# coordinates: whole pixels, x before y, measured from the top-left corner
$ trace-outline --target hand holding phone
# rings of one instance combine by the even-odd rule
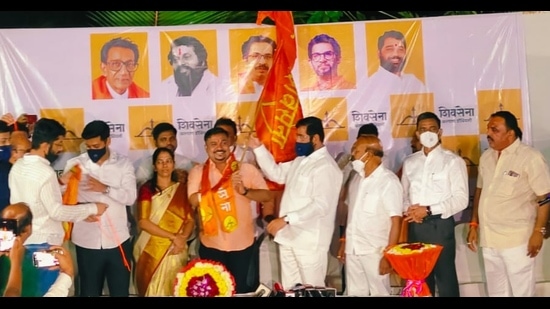
[[[33,262],[34,266],[39,268],[59,266],[59,262],[55,257],[54,255],[55,251],[53,250],[50,250],[46,251],[38,251],[33,253]]]
[[[15,238],[17,235],[17,220],[13,219],[0,219],[0,251],[9,251],[12,247],[14,243]]]

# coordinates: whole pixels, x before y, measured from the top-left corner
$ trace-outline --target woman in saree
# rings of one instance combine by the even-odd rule
[[[138,196],[137,211],[138,225],[141,231],[134,246],[134,257],[136,261],[135,276],[137,291],[139,296],[173,296],[173,286],[176,274],[188,261],[187,239],[194,228],[194,219],[187,197],[187,183],[179,182],[175,171],[174,152],[167,148],[157,148],[152,157],[154,172],[152,178],[140,187]]]

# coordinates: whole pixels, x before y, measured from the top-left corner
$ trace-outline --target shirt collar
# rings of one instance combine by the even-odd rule
[[[501,151],[501,155],[503,153],[515,153],[518,148],[520,144],[521,143],[519,138],[515,138],[517,139],[511,144],[505,148]],[[497,155],[498,157],[498,151],[493,149],[493,150]]]
[[[112,88],[107,80],[105,82],[109,92],[113,99],[128,99],[129,94],[128,93],[128,87],[123,94],[119,94]]]

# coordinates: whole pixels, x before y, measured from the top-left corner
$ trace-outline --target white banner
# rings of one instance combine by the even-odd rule
[[[12,112],[16,117],[24,113],[58,119],[67,129],[66,153],[53,166],[61,171],[66,160],[79,152],[80,134],[87,123],[96,119],[104,120],[111,126],[112,148],[136,161],[154,148],[150,130],[159,122],[171,122],[178,130],[178,152],[197,161],[205,160],[203,135],[221,115],[235,119],[241,133],[253,131],[255,103],[260,95],[263,69],[270,69],[272,50],[270,43],[246,45],[247,40],[262,35],[275,40],[275,27],[250,24],[221,24],[165,27],[29,29],[0,29],[0,104],[2,113]],[[483,150],[487,148],[485,133],[488,115],[498,110],[509,110],[517,116],[524,133],[524,141],[530,143],[529,103],[521,13],[511,13],[381,21],[303,25],[296,25],[298,56],[293,72],[305,116],[314,115],[324,120],[328,149],[334,156],[349,151],[361,124],[372,123],[377,124],[384,146],[387,166],[397,172],[403,159],[410,151],[409,141],[415,129],[416,116],[425,111],[434,111],[442,121],[443,145],[460,154],[470,167],[475,167]],[[119,38],[127,44],[107,50],[108,42]],[[127,98],[110,98],[117,89],[127,90]]]

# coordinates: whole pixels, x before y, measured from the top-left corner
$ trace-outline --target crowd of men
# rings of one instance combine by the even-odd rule
[[[435,113],[425,112],[417,117],[415,137],[410,146],[422,145],[406,157],[398,174],[384,166],[384,150],[375,125],[370,124],[362,127],[352,148],[349,161],[341,167],[326,149],[322,119],[306,116],[296,123],[296,159],[277,164],[269,151],[255,135],[250,136],[245,147],[237,146],[237,127],[230,118],[221,118],[204,135],[206,162],[195,162],[181,155],[174,156],[177,181],[186,184],[188,202],[197,217],[195,228],[186,234],[190,259],[197,257],[222,262],[234,276],[237,293],[252,293],[260,283],[280,282],[286,290],[300,283],[325,287],[333,231],[338,233],[337,259],[344,265],[345,296],[391,296],[390,274],[395,271],[383,252],[399,242],[417,242],[439,244],[444,248],[426,281],[433,296],[460,297],[455,258],[454,215],[464,210],[469,202],[468,176],[464,159],[441,145],[441,122]],[[153,173],[152,156],[145,157],[134,167],[127,157],[111,149],[110,128],[103,120],[88,122],[82,133],[86,151],[68,160],[62,175],[58,176],[51,166],[62,151],[66,130],[58,121],[47,118],[40,118],[30,133],[13,130],[15,119],[8,113],[0,122],[0,157],[3,198],[1,208],[1,220],[17,220],[16,238],[12,248],[0,256],[0,287],[4,296],[103,296],[105,281],[110,296],[129,296],[134,265],[132,233],[128,226],[135,207],[138,189]],[[481,156],[473,209],[467,241],[471,251],[482,250],[488,296],[535,296],[535,259],[542,247],[548,219],[548,197],[550,193],[550,171],[544,155],[521,141],[522,133],[515,116],[506,110],[491,114],[487,128],[488,149]],[[170,123],[160,123],[153,128],[154,146],[174,152],[177,148],[177,131]],[[49,268],[36,268],[32,262],[33,252],[54,250],[60,266]],[[280,200],[267,186],[266,180],[285,185]],[[71,200],[71,181],[79,174],[84,185]],[[273,247],[276,261],[265,261]],[[74,267],[70,251],[75,253]]]
[[[157,123],[152,132],[156,151],[134,163],[111,147],[110,127],[103,120],[93,120],[83,127],[81,153],[68,160],[60,176],[51,167],[64,149],[66,129],[55,119],[42,118],[29,127],[24,115],[16,120],[9,112],[0,120],[0,207],[2,223],[16,221],[15,238],[10,249],[0,252],[0,293],[5,296],[103,296],[129,296],[138,276],[138,294],[171,293],[161,281],[174,282],[174,275],[151,249],[147,258],[136,256],[137,236],[144,231],[174,254],[187,250],[183,264],[196,257],[223,263],[233,276],[238,294],[253,293],[261,282],[268,285],[280,282],[284,290],[300,285],[326,286],[331,254],[342,266],[342,294],[350,296],[391,296],[391,278],[396,272],[383,253],[400,242],[434,243],[444,247],[426,281],[432,296],[459,297],[460,292],[455,261],[456,241],[454,216],[469,207],[468,175],[464,159],[441,144],[442,124],[436,113],[424,112],[414,118],[416,128],[402,166],[395,172],[378,135],[378,128],[373,123],[362,126],[346,159],[335,160],[326,148],[323,120],[312,116],[299,119],[296,124],[295,160],[277,163],[267,147],[252,133],[244,144],[237,144],[238,128],[233,119],[222,117],[204,135],[205,162],[197,162],[176,152],[178,147],[177,130],[170,122]],[[491,114],[486,131],[489,148],[481,155],[467,239],[468,249],[482,253],[488,296],[535,296],[535,259],[542,247],[549,215],[550,171],[542,152],[522,142],[522,133],[516,117],[506,110]],[[196,38],[184,36],[173,41],[167,58],[175,73],[164,81],[168,91],[176,96],[191,96],[198,92],[212,92],[205,47]],[[135,44],[116,37],[101,50],[102,76],[93,82],[94,99],[148,97],[148,93],[125,78],[126,84],[114,82],[117,76],[133,76],[140,56]],[[393,92],[424,92],[425,85],[412,74],[403,73],[407,46],[403,33],[388,30],[378,40],[379,69],[370,79],[369,87],[377,88],[366,101]],[[342,56],[339,43],[328,34],[318,34],[308,44],[308,59],[318,78],[305,91],[354,88],[338,71]],[[277,44],[266,36],[252,36],[242,44],[242,58],[247,64],[247,73],[239,75],[238,93],[260,94],[272,64]],[[35,267],[33,259],[35,252],[51,251],[59,265],[51,267]],[[164,222],[151,207],[153,195],[169,199],[164,203],[172,212]],[[179,218],[170,206],[182,201],[180,210],[187,206],[192,214],[181,211]],[[167,188],[178,183],[178,199],[173,199]],[[268,182],[285,186],[282,190],[269,190]],[[159,270],[149,271],[151,261],[159,262]],[[186,222],[181,229],[173,227],[176,221]],[[142,285],[159,284],[158,290]]]

